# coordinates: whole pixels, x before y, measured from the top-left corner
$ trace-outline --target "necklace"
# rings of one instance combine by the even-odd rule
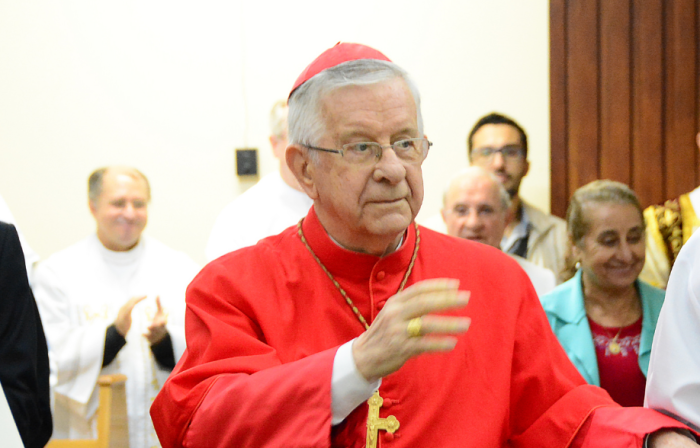
[[[329,271],[324,265],[309,245],[304,235],[302,228],[303,218],[297,223],[298,233],[301,240],[314,259],[326,274],[331,281],[338,290],[346,302],[365,329],[365,330],[369,329],[369,325],[351,299]],[[403,279],[397,292],[398,294],[404,289],[415,262],[420,244],[420,232],[417,224],[414,223],[416,234],[416,241],[414,250],[410,262]]]
[[[616,335],[611,339],[609,341],[606,348],[612,355],[616,355],[620,353],[621,351],[621,347],[618,341],[618,338],[622,331],[623,327],[620,327]],[[609,338],[609,333],[608,336]]]
[[[376,448],[378,440],[378,431],[383,430],[392,434],[399,428],[400,424],[396,417],[391,415],[386,418],[379,418],[379,410],[383,404],[383,400],[377,389],[367,403],[369,407],[367,421],[366,448]],[[303,218],[297,224],[299,237],[314,259],[326,274],[340,293],[359,321],[364,326],[365,330],[369,329],[369,325],[356,306],[344,290],[324,265],[309,245],[304,235],[302,228]],[[403,279],[397,292],[398,294],[404,289],[415,262],[420,244],[420,234],[418,225],[414,223],[416,234],[416,240],[413,254]]]

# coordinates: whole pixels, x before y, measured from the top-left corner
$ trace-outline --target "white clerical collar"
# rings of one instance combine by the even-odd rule
[[[130,265],[137,261],[143,253],[145,249],[144,237],[142,235],[135,247],[127,251],[113,251],[106,248],[95,234],[94,237],[96,245],[97,243],[98,250],[102,257],[107,263],[115,265]]]

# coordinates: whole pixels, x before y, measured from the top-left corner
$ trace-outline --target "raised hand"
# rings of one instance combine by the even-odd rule
[[[134,297],[127,301],[120,309],[114,324],[118,333],[125,338],[132,324],[132,319],[131,314],[135,305],[143,300],[148,296],[143,296],[139,297]]]
[[[167,316],[162,307],[159,296],[156,299],[157,310],[150,324],[147,329],[147,331],[144,335],[152,346],[162,341],[167,334],[166,323],[167,325]]]
[[[466,332],[470,324],[470,319],[466,317],[435,316],[430,313],[465,307],[468,302],[470,292],[458,290],[459,281],[452,279],[433,279],[420,282],[395,295],[389,299],[368,330],[353,343],[353,355],[357,368],[368,382],[372,382],[397,370],[410,358],[425,353],[450,351],[455,347],[457,340],[456,335]]]

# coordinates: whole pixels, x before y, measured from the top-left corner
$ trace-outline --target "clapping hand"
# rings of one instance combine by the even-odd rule
[[[162,307],[159,296],[156,299],[157,310],[150,325],[148,326],[147,331],[144,335],[151,345],[156,345],[164,339],[168,332],[166,327],[167,321],[167,316]]]

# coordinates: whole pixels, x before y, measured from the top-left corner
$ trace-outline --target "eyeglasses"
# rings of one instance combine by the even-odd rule
[[[496,153],[500,153],[504,159],[513,160],[520,159],[524,157],[524,149],[519,146],[506,146],[498,149],[489,147],[473,149],[472,154],[473,158],[486,159],[488,160],[493,159]]]
[[[420,164],[427,156],[428,150],[432,143],[425,138],[412,138],[397,141],[390,145],[381,145],[375,142],[367,142],[349,143],[342,146],[342,149],[329,149],[317,147],[309,145],[303,145],[310,149],[327,152],[340,154],[344,159],[353,164],[369,164],[380,160],[384,149],[391,147],[399,159],[408,163],[416,163]]]

